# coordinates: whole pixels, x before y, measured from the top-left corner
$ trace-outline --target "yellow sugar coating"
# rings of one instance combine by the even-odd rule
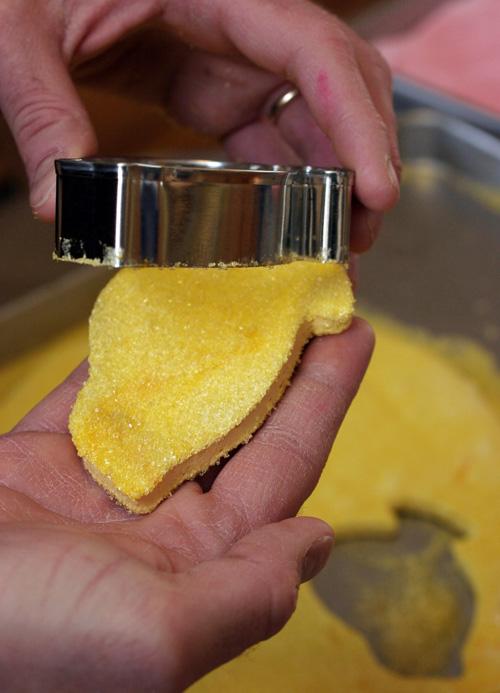
[[[97,300],[90,320],[90,377],[78,397],[70,418],[70,428],[77,450],[96,479],[131,510],[147,512],[184,479],[204,470],[241,442],[247,439],[280,397],[303,345],[312,334],[337,333],[349,326],[353,309],[353,296],[345,268],[335,263],[299,261],[283,266],[215,269],[180,268],[123,270],[112,279]],[[148,498],[170,471],[172,479],[160,493]],[[183,465],[181,475],[173,471]],[[210,459],[203,455],[203,451],[210,451]],[[197,455],[193,464],[184,464]],[[239,427],[237,435],[227,436]],[[257,409],[265,401],[264,411]]]

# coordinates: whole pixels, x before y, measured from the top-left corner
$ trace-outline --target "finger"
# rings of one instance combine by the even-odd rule
[[[186,40],[206,50],[233,55],[238,52],[253,64],[298,86],[302,93],[315,121],[333,145],[336,155],[343,165],[357,171],[356,192],[363,203],[371,209],[382,211],[393,205],[398,198],[399,184],[391,160],[391,143],[386,125],[374,104],[358,64],[353,33],[331,14],[311,3],[303,0],[290,0],[284,13],[281,3],[261,0],[249,4],[241,0],[229,3],[214,2],[205,13],[194,13],[191,2],[166,6],[165,18]]]
[[[310,165],[324,167],[335,167],[341,164],[334,150],[331,142],[316,124],[307,105],[303,99],[297,99],[284,109],[278,120],[279,131],[285,144],[295,151],[302,161]],[[356,253],[364,252],[370,248],[378,236],[383,218],[383,213],[370,210],[360,203],[358,199],[354,198],[352,206],[351,233],[351,247]],[[396,160],[399,161],[396,143]]]
[[[393,105],[392,76],[390,69],[384,58],[374,46],[360,39],[353,34],[358,62],[362,74],[373,102],[386,126],[391,150],[391,160],[399,181],[401,176],[401,162],[397,134],[397,121]]]
[[[101,522],[127,519],[131,517],[105,494],[85,470],[68,433],[68,417],[77,394],[88,375],[88,364],[85,360],[69,377],[23,418],[10,434],[0,438],[0,483],[31,498],[44,508],[65,517],[84,522]]]
[[[292,147],[285,142],[278,129],[269,119],[261,119],[263,104],[279,82],[281,78],[244,61],[199,51],[189,51],[182,62],[178,64],[178,69],[170,84],[167,104],[171,113],[181,122],[203,132],[224,138],[224,145],[229,157],[237,161],[290,165],[299,165],[303,162]]]
[[[250,442],[240,450],[224,468],[213,484],[212,489],[198,502],[207,504],[213,520],[226,541],[230,542],[256,527],[295,515],[315,487],[347,409],[356,392],[369,361],[373,345],[373,335],[370,327],[363,321],[356,319],[350,329],[343,334],[315,339],[308,348],[288,390],[277,408]]]
[[[171,80],[168,91],[167,105],[172,115],[182,122],[200,131],[217,136],[223,136],[261,118],[262,104],[281,81],[281,77],[271,73],[234,56],[215,55],[202,51],[186,51],[182,61],[178,62],[176,71]]]
[[[106,35],[104,52],[101,39],[97,41],[100,50],[96,51],[96,45],[79,52],[79,59],[72,61],[72,76],[77,84],[99,89],[141,102],[164,106],[173,77],[184,62],[184,57],[188,52],[187,47],[172,38],[164,26],[147,22],[142,26],[135,26],[131,32],[127,32],[127,28],[119,25],[124,21],[132,28],[135,23],[129,5],[123,8],[124,15],[119,22],[116,16],[112,19],[108,18],[108,30],[114,34],[115,43]],[[90,52],[90,58],[85,54]]]
[[[282,110],[278,117],[277,126],[283,138],[293,149],[297,151],[303,161],[312,166],[324,167],[326,168],[340,166],[342,163],[334,150],[333,143],[317,124],[304,98],[300,97],[294,100]],[[264,109],[265,113],[279,94],[283,92],[283,86],[279,91],[275,91],[270,97]]]
[[[68,417],[78,392],[81,388],[88,376],[88,362],[84,360],[66,379],[63,383],[56,388],[27,414],[14,428],[12,432],[37,431],[60,433],[68,433]]]
[[[296,518],[255,531],[236,544],[226,555],[218,559],[200,564],[187,573],[178,576],[173,607],[175,629],[171,632],[177,645],[177,674],[170,683],[177,690],[183,690],[193,682],[220,664],[233,658],[252,645],[272,636],[284,626],[294,611],[300,583],[311,578],[320,571],[327,561],[333,542],[331,529],[321,521],[310,518]],[[167,580],[172,583],[172,575]]]
[[[358,200],[353,199],[352,206],[350,241],[351,250],[356,253],[362,253],[368,250],[379,236],[383,221],[383,214],[379,212],[374,212],[360,204]]]
[[[0,107],[14,136],[25,165],[30,185],[30,199],[33,210],[38,217],[49,220],[54,218],[55,192],[54,158],[75,157],[94,153],[96,146],[95,136],[87,115],[71,81],[58,48],[56,32],[51,33],[45,26],[45,7],[37,3],[27,11],[24,3],[2,3],[2,41],[0,45]],[[22,45],[18,44],[20,34],[23,38]]]
[[[0,486],[5,486],[13,491],[23,494],[47,510],[57,514],[62,517],[83,522],[94,522],[98,523],[129,519],[130,515],[110,499],[85,470],[68,435],[48,433],[22,432],[24,433],[12,433],[0,438]]]
[[[270,121],[260,120],[249,124],[227,137],[224,143],[225,148],[230,158],[239,161],[247,161],[265,164],[301,165],[302,161],[298,155],[284,140],[277,129]]]
[[[137,50],[138,39],[146,39],[143,34],[135,35],[116,48],[103,65],[103,58],[99,57],[79,67],[77,73],[78,80],[100,85],[117,92],[168,107],[169,113],[180,122],[204,133],[225,138],[225,147],[230,158],[240,161],[251,161],[261,163],[298,165],[302,162],[290,146],[285,143],[278,130],[269,120],[260,120],[262,105],[269,93],[281,79],[244,61],[194,50],[181,49],[175,42],[167,41],[166,34],[156,31],[147,33],[148,52]],[[147,70],[153,59],[157,64],[167,64],[168,69],[153,72],[149,80],[137,79],[138,69]],[[165,55],[162,63],[158,58],[162,51]]]
[[[288,165],[299,165],[306,164],[314,166],[329,167],[339,166],[339,162],[331,143],[314,122],[303,100],[298,100],[285,110],[279,120],[277,126],[266,119],[255,121],[235,131],[225,138],[224,144],[230,158],[246,161],[257,161],[263,163],[278,163]],[[372,246],[379,234],[383,219],[383,214],[366,208],[354,197],[352,205],[351,232],[351,247],[354,252],[361,253],[366,251]]]
[[[361,202],[371,209],[379,211],[387,209],[397,200],[399,187],[391,159],[391,145],[386,126],[374,105],[358,66],[351,37],[341,22],[321,8],[302,0],[291,0],[285,13],[281,3],[259,0],[250,4],[241,0],[230,3],[214,3],[215,34],[224,37],[227,44],[234,46],[248,59],[257,65],[283,77],[298,86],[316,122],[331,141],[342,165],[352,168],[357,173],[356,192]],[[305,51],[304,46],[315,47]]]
[[[186,53],[170,83],[167,103],[172,114],[180,121],[193,127],[217,136],[225,136],[224,143],[230,159],[296,165],[304,164],[327,167],[341,165],[332,143],[318,126],[304,100],[296,100],[282,112],[276,125],[261,116],[268,112],[270,105],[283,91],[282,79],[241,60],[193,50]],[[395,124],[392,108],[390,75],[385,71],[383,61],[375,49],[356,38],[362,46],[371,49],[381,63],[374,71],[374,87],[369,93],[383,104],[378,108],[387,123],[394,161],[399,162]],[[362,253],[371,246],[378,234],[383,215],[367,209],[355,201],[351,229],[352,249]],[[156,99],[163,98],[164,89],[155,91]]]

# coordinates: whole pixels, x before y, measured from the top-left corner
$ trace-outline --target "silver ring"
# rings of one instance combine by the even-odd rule
[[[278,97],[271,105],[268,112],[268,118],[276,125],[283,110],[287,106],[295,100],[300,94],[299,89],[292,87]]]

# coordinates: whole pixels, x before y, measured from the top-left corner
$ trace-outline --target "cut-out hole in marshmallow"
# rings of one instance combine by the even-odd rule
[[[474,593],[470,583],[453,552],[453,541],[464,537],[463,532],[445,521],[413,509],[401,508],[396,511],[399,519],[399,529],[396,535],[386,536],[365,534],[346,538],[339,537],[331,559],[325,569],[314,581],[314,590],[331,611],[364,636],[378,661],[393,671],[406,676],[459,677],[463,669],[461,653],[472,622],[474,610]]]

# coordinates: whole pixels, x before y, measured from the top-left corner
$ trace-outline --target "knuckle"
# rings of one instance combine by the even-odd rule
[[[357,67],[354,43],[349,30],[335,15],[316,7],[315,12],[307,11],[302,13],[301,23],[304,27],[308,27],[309,42],[296,46],[294,54],[294,64],[298,72],[302,62],[306,61],[310,52],[309,44],[314,36],[314,43],[324,49],[329,50],[337,66],[351,71]],[[319,10],[320,16],[315,13]]]
[[[336,426],[339,421],[343,419],[353,397],[354,393],[354,384],[344,382],[340,375],[338,366],[334,365],[312,363],[308,364],[307,373],[303,375],[311,385],[311,389],[317,393],[323,392],[325,397],[328,401],[328,413],[324,414],[326,427],[332,429],[332,418]],[[323,423],[319,412],[317,413],[318,421]]]
[[[297,474],[299,474],[301,470],[304,475],[313,467],[315,459],[314,454],[314,450],[308,445],[301,431],[290,427],[286,423],[284,425],[278,421],[274,421],[270,419],[266,427],[260,430],[256,439],[258,443],[263,449],[263,454],[269,454],[270,451],[287,459]]]
[[[13,113],[13,125],[18,137],[21,141],[29,141],[35,137],[41,132],[50,127],[56,122],[63,120],[74,119],[74,115],[68,112],[64,104],[48,95],[41,85],[35,85],[24,91],[22,100]]]
[[[392,72],[390,67],[383,55],[379,52],[377,48],[369,44],[366,44],[369,49],[367,56],[368,63],[372,72],[376,77],[378,82],[385,90],[387,94],[392,94]]]
[[[353,48],[352,43],[349,36],[345,31],[334,24],[331,29],[330,32],[332,42],[339,51],[348,55],[353,53]]]
[[[236,495],[230,495],[226,489],[219,491],[215,486],[210,494],[204,495],[204,525],[210,529],[210,544],[219,552],[226,549],[233,543],[246,535],[251,530],[252,525],[244,504]]]
[[[339,22],[333,16],[327,27],[325,27],[324,42],[334,50],[337,60],[341,59],[352,67],[356,64],[354,46],[349,34]]]

